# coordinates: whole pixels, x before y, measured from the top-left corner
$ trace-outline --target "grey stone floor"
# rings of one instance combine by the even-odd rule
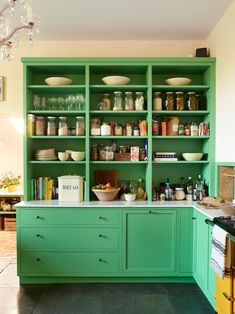
[[[0,314],[86,314],[210,314],[215,313],[214,311],[196,284],[166,284],[162,283],[140,284],[133,283],[129,284],[70,284],[48,285],[28,285],[20,286],[16,273],[16,257],[0,257]]]

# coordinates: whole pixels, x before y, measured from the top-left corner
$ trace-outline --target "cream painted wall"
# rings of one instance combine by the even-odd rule
[[[10,124],[9,117],[22,117],[23,87],[23,71],[20,57],[182,57],[194,53],[196,48],[204,46],[204,42],[198,41],[108,41],[82,41],[80,42],[35,42],[32,47],[23,42],[18,49],[14,51],[14,61],[1,63],[0,72],[0,76],[5,76],[5,100],[0,102],[0,143],[2,138],[4,141],[0,147],[0,175],[5,172],[11,170],[23,175],[23,150],[22,137],[17,134]]]
[[[231,162],[235,162],[235,133],[234,129],[235,119],[235,94],[234,90],[235,86],[235,42],[234,38],[235,22],[235,2],[232,3],[212,32],[208,38],[207,43],[211,51],[211,55],[216,56],[216,72],[216,128],[216,161]]]

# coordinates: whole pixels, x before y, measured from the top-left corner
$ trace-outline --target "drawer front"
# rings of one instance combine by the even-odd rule
[[[76,208],[72,209],[66,208],[62,209],[52,208],[48,209],[42,208],[34,208],[30,209],[21,209],[19,212],[19,226],[34,226],[57,225],[112,225],[118,225],[118,211],[114,209],[105,209],[101,208],[93,209],[88,208],[84,209]]]
[[[65,253],[59,252],[28,252],[26,251],[21,253],[20,258],[20,264],[19,275],[26,276],[31,276],[29,275],[38,276],[90,276],[101,275],[118,272],[118,253],[92,252],[83,252],[77,253],[69,252]]]
[[[20,244],[20,250],[48,250],[53,251],[64,250],[62,251],[97,249],[118,249],[118,228],[88,228],[83,227],[77,228],[73,227],[67,228],[44,228],[36,227],[32,228],[31,227],[27,228],[22,228],[19,230]]]

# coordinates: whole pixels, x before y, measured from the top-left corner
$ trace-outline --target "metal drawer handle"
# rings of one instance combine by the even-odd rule
[[[196,217],[192,217],[192,220],[196,220]]]
[[[223,296],[229,301],[234,301],[234,298],[228,295],[227,293],[223,292]]]
[[[99,262],[106,263],[106,261],[104,259],[100,258],[99,257]]]
[[[149,214],[159,214],[157,212],[150,210],[149,209]]]
[[[98,219],[102,220],[106,220],[106,218],[101,216],[99,216]]]

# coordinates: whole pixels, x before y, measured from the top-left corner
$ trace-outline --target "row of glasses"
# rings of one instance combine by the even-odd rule
[[[85,110],[85,95],[80,93],[78,94],[71,94],[65,97],[60,96],[58,97],[50,97],[40,96],[35,94],[33,97],[33,104],[34,110],[39,110],[64,111],[81,111]]]

